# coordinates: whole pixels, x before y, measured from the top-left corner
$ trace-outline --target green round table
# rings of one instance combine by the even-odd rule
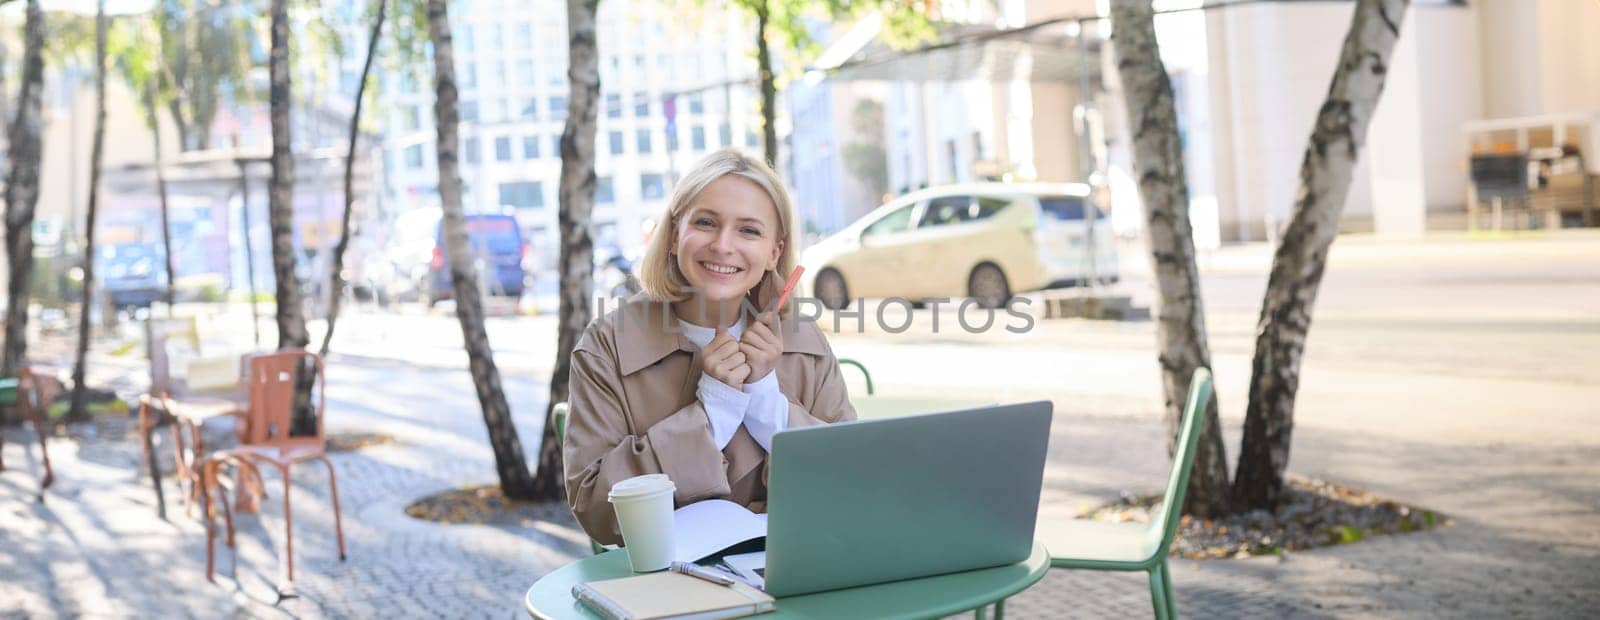
[[[1044,547],[1035,541],[1030,556],[1022,562],[1005,566],[783,598],[777,599],[775,612],[755,616],[762,619],[863,617],[880,618],[919,618],[942,617],[977,609],[1003,600],[1024,590],[1043,578],[1049,568],[1049,557]],[[576,601],[570,592],[575,584],[632,576],[625,551],[614,550],[576,561],[546,575],[535,582],[525,595],[525,608],[534,618],[591,620],[600,617]]]

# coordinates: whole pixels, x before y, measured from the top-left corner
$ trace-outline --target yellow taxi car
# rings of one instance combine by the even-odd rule
[[[1089,185],[1065,183],[976,183],[935,187],[908,194],[882,206],[802,252],[807,290],[829,309],[845,308],[853,299],[898,297],[910,300],[971,297],[987,309],[1004,306],[1016,292],[1091,281],[1114,281],[1119,269],[1110,218],[1092,204]]]

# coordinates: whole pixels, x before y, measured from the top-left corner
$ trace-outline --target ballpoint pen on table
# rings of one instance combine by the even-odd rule
[[[691,563],[679,561],[673,561],[670,566],[669,570],[721,585],[731,586],[736,582],[732,578],[710,569]]]

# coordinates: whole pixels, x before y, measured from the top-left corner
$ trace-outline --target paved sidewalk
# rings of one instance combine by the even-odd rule
[[[548,520],[507,527],[440,525],[412,520],[401,511],[410,500],[454,486],[492,481],[494,472],[466,374],[336,359],[330,387],[330,428],[389,432],[403,442],[335,455],[350,561],[337,561],[323,474],[314,466],[297,470],[294,489],[298,597],[275,604],[271,585],[277,582],[283,521],[274,478],[262,514],[241,519],[238,555],[218,544],[219,577],[215,585],[204,581],[203,529],[179,507],[176,490],[167,488],[172,523],[156,520],[148,480],[135,478],[138,450],[131,437],[102,436],[81,443],[59,438],[51,444],[60,482],[43,504],[34,503],[19,431],[10,433],[4,456],[13,469],[0,479],[0,617],[102,616],[107,617],[519,617],[521,594],[538,576],[588,552],[567,511],[552,507]],[[1594,617],[1600,607],[1600,452],[1593,443],[1538,450],[1502,445],[1399,443],[1346,432],[1297,427],[1294,471],[1344,482],[1448,514],[1455,522],[1439,530],[1274,558],[1174,563],[1177,593],[1183,613],[1195,617],[1280,617],[1469,616]],[[1058,401],[1042,518],[1062,518],[1124,490],[1147,493],[1159,487],[1165,472],[1160,423],[1150,418],[1103,415]],[[1012,617],[1125,617],[1149,612],[1144,576],[1057,571],[1006,607]],[[508,377],[513,400],[533,404],[538,386],[530,378]],[[538,430],[538,420],[517,417],[525,436]]]

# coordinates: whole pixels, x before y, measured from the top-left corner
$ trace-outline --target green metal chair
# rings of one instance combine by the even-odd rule
[[[854,366],[860,371],[864,378],[867,395],[872,395],[874,392],[874,385],[870,373],[862,363],[856,360],[848,358],[838,358],[838,362],[840,366]]]
[[[1160,511],[1151,522],[1145,524],[1071,520],[1038,524],[1036,536],[1050,553],[1052,568],[1112,571],[1144,571],[1148,574],[1155,618],[1168,619],[1178,617],[1167,559],[1168,551],[1175,536],[1192,467],[1204,412],[1212,391],[1212,376],[1207,368],[1198,368],[1192,376],[1177,448]]]
[[[559,439],[564,443],[565,435],[569,414],[569,405],[565,402],[558,402],[552,408],[552,414],[556,431]],[[599,554],[609,549],[590,538],[591,550],[593,554]]]

